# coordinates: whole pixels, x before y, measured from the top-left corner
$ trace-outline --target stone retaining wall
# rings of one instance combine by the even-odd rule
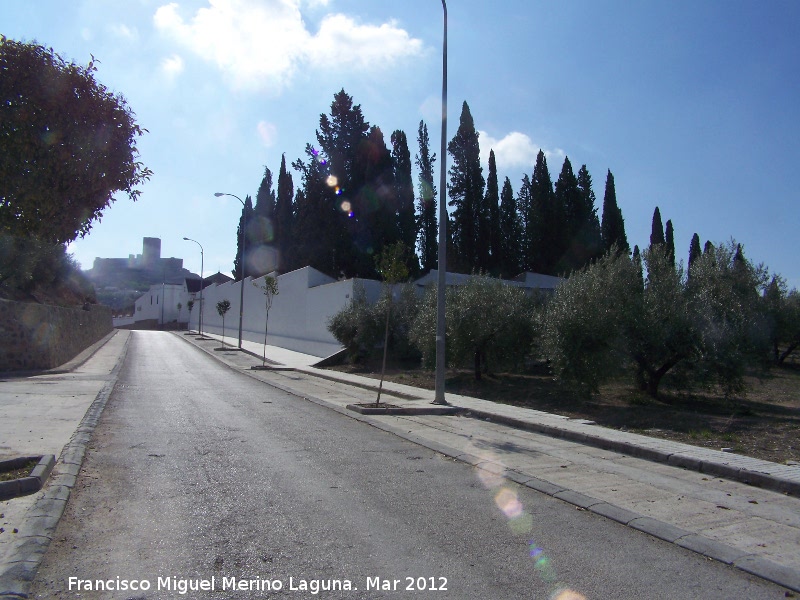
[[[69,361],[86,348],[102,338],[112,330],[112,316],[110,307],[99,305],[89,305],[89,310],[0,300],[0,371],[35,370],[55,368]]]

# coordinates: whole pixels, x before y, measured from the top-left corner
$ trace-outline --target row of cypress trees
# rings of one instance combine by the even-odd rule
[[[237,246],[233,276],[257,276],[273,270],[285,272],[308,265],[332,276],[377,278],[374,258],[387,245],[399,242],[416,252],[407,252],[407,267],[412,277],[438,267],[437,191],[434,182],[435,153],[431,152],[427,125],[421,121],[417,130],[416,191],[412,175],[412,161],[406,134],[401,130],[392,131],[388,148],[381,128],[367,122],[361,109],[343,89],[334,95],[329,114],[321,114],[314,144],[306,144],[305,155],[290,164],[300,179],[297,187],[283,155],[275,190],[272,171],[266,167],[254,202],[247,195],[237,233],[237,243],[245,226],[247,255],[244,266],[239,264],[240,250]],[[613,174],[607,171],[601,220],[598,216],[592,178],[584,164],[576,174],[568,157],[554,185],[550,175],[545,154],[540,150],[531,176],[525,175],[516,194],[507,176],[500,187],[494,150],[490,152],[487,177],[483,175],[477,131],[467,103],[463,103],[458,129],[448,145],[451,166],[448,171],[449,221],[447,229],[448,271],[467,273],[477,271],[508,278],[527,270],[557,276],[581,268],[615,246],[629,253],[623,217],[617,203]]]

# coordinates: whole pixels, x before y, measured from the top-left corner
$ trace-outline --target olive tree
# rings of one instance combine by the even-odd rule
[[[601,383],[621,371],[626,356],[625,323],[625,312],[632,309],[630,295],[639,285],[635,263],[625,254],[612,247],[604,257],[572,275],[557,287],[545,310],[542,325],[542,349],[556,376],[560,379],[580,385],[590,392],[597,391]]]
[[[446,291],[447,355],[448,361],[454,365],[470,365],[474,370],[476,380],[481,380],[483,372],[503,366],[519,364],[528,353],[534,336],[533,314],[536,300],[526,295],[524,290],[495,278],[474,274],[465,285],[451,287]],[[436,303],[436,290],[432,287],[425,296],[412,329],[411,338],[422,353],[424,362],[430,365],[435,357]]]

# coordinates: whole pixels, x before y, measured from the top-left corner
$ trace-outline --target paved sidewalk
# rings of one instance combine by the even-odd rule
[[[112,390],[127,347],[130,331],[116,330],[60,368],[35,374],[22,375],[13,373],[0,373],[0,455],[0,459],[23,455],[53,454],[58,460],[43,489],[34,494],[0,502],[0,598],[8,593],[20,595],[23,586],[33,575],[52,537],[73,486],[94,426]]]
[[[260,362],[264,346],[244,341],[245,352],[212,350],[220,347],[218,340],[198,341],[195,336],[183,335],[186,340],[211,353],[234,368],[283,389],[475,466],[483,482],[496,476],[499,487],[506,478],[571,503],[581,510],[588,510],[800,592],[800,468],[601,427],[587,421],[450,394],[446,401],[465,410],[465,416],[364,416],[347,409],[348,404],[375,402],[378,384],[375,379],[316,368],[313,357],[291,353],[284,363],[268,345],[266,354],[276,367],[288,367],[292,370],[250,370]],[[428,407],[433,399],[433,391],[384,382],[382,400],[401,407]]]
[[[220,339],[197,340],[197,336],[173,333],[249,376],[472,465],[483,484],[509,494],[508,479],[575,505],[577,509],[593,512],[800,592],[800,499],[795,496],[800,469],[607,429],[579,420],[453,395],[446,400],[465,409],[465,416],[368,416],[347,410],[348,404],[375,402],[377,380],[312,367],[320,359],[269,345],[266,350],[270,370],[251,370],[262,363],[263,345],[245,342],[246,353],[230,348],[219,352]],[[54,373],[22,378],[0,377],[0,409],[9,417],[0,420],[0,454],[51,453],[61,457],[44,489],[35,495],[0,503],[0,525],[7,530],[0,535],[0,597],[25,591],[26,581],[32,578],[54,532],[79,469],[93,429],[117,378],[130,332],[120,330],[86,360]],[[385,382],[383,400],[399,406],[429,407],[434,392]],[[748,480],[774,489],[745,484],[735,478]]]

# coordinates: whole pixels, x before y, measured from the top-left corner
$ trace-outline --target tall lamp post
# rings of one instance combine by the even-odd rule
[[[200,291],[200,300],[199,323],[199,334],[202,338],[203,311],[203,283],[204,253],[203,248],[201,244],[195,240],[184,236],[183,240],[187,241],[191,241],[195,243],[200,247],[201,253],[201,268]]]
[[[244,260],[245,250],[245,232],[247,225],[247,214],[245,208],[245,202],[241,200],[238,196],[228,193],[215,192],[214,197],[230,196],[239,200],[243,207],[243,220],[241,230],[241,241],[240,264],[241,275],[240,288],[240,305],[239,318],[238,341],[238,349],[242,349],[243,310],[243,295],[245,272],[245,264]]]
[[[446,405],[445,392],[445,371],[446,367],[445,350],[446,320],[445,306],[446,280],[446,233],[447,215],[445,199],[446,180],[445,176],[446,166],[446,136],[447,114],[447,9],[445,0],[442,0],[444,21],[443,38],[442,97],[442,118],[440,160],[440,186],[438,246],[437,299],[436,356],[435,395],[433,404]]]

